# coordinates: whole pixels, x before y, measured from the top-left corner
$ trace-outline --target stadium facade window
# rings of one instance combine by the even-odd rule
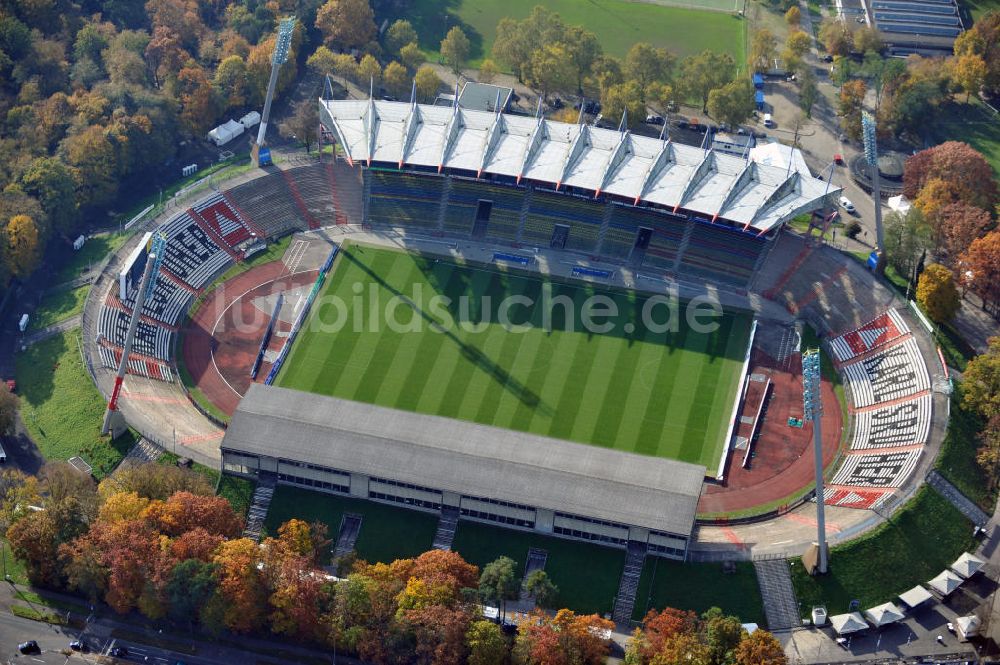
[[[462,508],[459,513],[465,517],[526,528],[534,528],[535,524],[534,520],[528,520],[505,515],[500,515],[489,512],[466,508]]]
[[[255,471],[244,465],[227,462],[224,465],[224,471],[244,475],[253,475]]]
[[[552,529],[555,534],[591,541],[599,542],[617,545],[625,545],[627,542],[627,538],[618,538],[602,534],[598,534],[590,532],[557,526]]]
[[[309,478],[296,476],[283,473],[278,473],[278,479],[279,481],[300,486],[343,493],[349,493],[349,486],[341,485],[336,483]]]
[[[284,459],[279,459],[279,464],[317,471],[324,473],[342,476],[346,478],[350,478],[350,474],[343,471],[309,463]]]
[[[371,477],[370,480],[392,486],[414,490],[425,492],[441,496],[442,491],[410,483],[374,477]]]
[[[377,500],[386,501],[414,507],[418,507],[433,510],[440,510],[442,503],[429,501],[411,497],[405,497],[374,491],[369,491],[369,498]]]
[[[535,508],[531,506],[496,499],[463,495],[461,499],[468,499],[474,501],[513,508],[531,512],[534,513]]]
[[[630,528],[626,525],[604,520],[576,515],[557,511],[554,516],[558,517],[583,522],[601,525],[614,528],[623,529],[627,531]]]
[[[648,552],[655,555],[665,556],[669,558],[684,559],[684,550],[656,544],[648,544]]]

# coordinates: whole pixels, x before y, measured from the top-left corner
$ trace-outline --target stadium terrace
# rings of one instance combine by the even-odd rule
[[[738,157],[632,133],[526,116],[371,99],[367,100],[320,100],[321,123],[339,140],[348,161],[474,176],[520,184],[524,179],[553,188],[615,198],[633,205],[653,206],[677,214],[680,210],[713,222],[724,222],[760,236],[778,228],[794,217],[817,209],[840,189],[803,171],[745,160]]]

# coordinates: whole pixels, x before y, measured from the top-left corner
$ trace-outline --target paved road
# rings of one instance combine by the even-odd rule
[[[27,347],[64,332],[80,326],[82,322],[82,315],[78,314],[58,322],[43,329],[26,334],[22,339],[18,340],[18,346],[22,348]]]

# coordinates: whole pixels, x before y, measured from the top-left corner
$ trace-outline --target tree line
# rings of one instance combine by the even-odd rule
[[[243,520],[199,473],[154,462],[124,470],[98,484],[66,463],[49,463],[37,478],[9,469],[0,474],[0,517],[14,556],[25,564],[31,583],[80,594],[93,603],[102,600],[117,613],[139,612],[142,616],[209,633],[272,634],[306,644],[353,654],[376,665],[417,664],[440,665],[588,665],[602,663],[609,652],[608,633],[615,625],[596,615],[579,615],[567,609],[533,612],[508,629],[482,616],[484,602],[504,608],[504,601],[518,597],[522,587],[515,562],[504,556],[479,569],[454,552],[432,550],[417,557],[373,564],[349,556],[338,562],[338,578],[322,566],[331,544],[325,524],[291,519],[260,543],[241,537]],[[650,612],[628,646],[627,662],[633,665],[778,665],[786,662],[779,642],[764,630],[749,635],[738,619],[713,608],[702,615],[670,609]],[[552,601],[556,591],[541,573],[528,579],[527,587],[539,600]]]
[[[278,84],[280,93],[297,77],[297,51],[312,36],[308,28],[322,0],[239,1],[153,0],[143,3],[114,0],[46,0],[0,3],[0,297],[12,278],[24,278],[36,269],[49,242],[68,241],[82,230],[102,224],[109,208],[132,201],[134,190],[147,191],[150,176],[171,165],[183,140],[201,137],[220,120],[259,107],[266,89],[277,18],[294,13],[310,22],[297,27],[289,61],[283,68]]]

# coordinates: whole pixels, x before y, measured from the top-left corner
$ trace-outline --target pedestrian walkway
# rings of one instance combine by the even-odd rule
[[[45,328],[33,332],[25,336],[20,342],[20,346],[27,347],[45,340],[72,329],[80,326],[82,321],[82,315],[78,314],[65,319]]]
[[[261,536],[261,532],[269,509],[269,505],[272,499],[276,482],[275,478],[269,474],[261,474],[253,495],[252,503],[248,511],[247,520],[243,536],[259,543]]]
[[[989,521],[990,516],[935,470],[932,470],[927,478],[927,482],[977,526],[984,526]]]
[[[433,542],[433,548],[448,551],[450,551],[451,547],[457,527],[459,512],[458,508],[451,506],[443,506]]]
[[[143,465],[150,462],[156,462],[162,455],[163,451],[160,447],[144,438],[140,438],[138,442],[132,447],[116,468],[112,475],[117,475],[120,471]]]
[[[343,516],[333,554],[335,560],[343,557],[347,555],[355,549],[355,545],[362,525],[363,516],[351,513],[345,513]]]
[[[628,625],[631,620],[634,608],[639,579],[641,574],[648,548],[647,544],[631,540],[628,544],[627,554],[618,592],[615,599],[613,615],[613,619],[617,625]]]
[[[770,631],[789,629],[800,624],[799,608],[792,583],[788,562],[783,558],[755,561],[754,566],[756,571],[768,625]]]

